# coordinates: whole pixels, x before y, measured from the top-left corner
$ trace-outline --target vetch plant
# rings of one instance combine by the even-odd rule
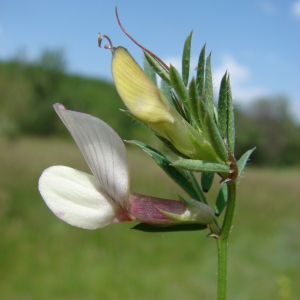
[[[161,199],[129,192],[129,177],[125,147],[120,137],[105,122],[86,114],[68,110],[61,104],[54,104],[55,110],[73,137],[88,164],[93,176],[68,167],[60,166],[51,167],[45,170],[39,179],[39,190],[48,207],[61,219],[72,225],[88,229],[100,228],[112,223],[127,221],[139,222],[132,229],[155,232],[186,230],[208,230],[208,236],[214,238],[217,244],[218,256],[218,299],[226,299],[227,273],[227,247],[235,209],[236,195],[236,185],[253,149],[249,150],[237,160],[234,155],[235,137],[235,129],[233,103],[229,75],[226,71],[222,79],[217,105],[214,100],[211,66],[211,54],[206,58],[206,45],[201,49],[195,76],[189,82],[190,70],[190,54],[192,33],[189,34],[184,44],[182,59],[182,74],[178,72],[174,66],[168,66],[156,55],[135,41],[125,30],[121,24],[116,10],[117,19],[121,28],[126,35],[144,51],[144,71],[124,47],[114,47],[108,35],[98,36],[98,42],[100,47],[104,38],[110,43],[104,47],[112,51],[112,72],[116,88],[127,109],[126,113],[143,125],[147,126],[177,158],[174,160],[151,146],[136,140],[126,141],[145,151],[188,195],[177,200]],[[216,199],[209,199],[208,193],[212,185],[215,176],[219,177],[219,192]],[[156,79],[158,75],[161,79],[159,85]],[[224,213],[221,223],[218,217]]]
[[[39,190],[48,207],[52,210],[57,217],[74,226],[89,229],[100,228],[113,223],[125,221],[136,221],[158,226],[167,226],[181,224],[188,224],[201,225],[195,228],[203,228],[203,224],[213,223],[214,217],[213,209],[207,205],[194,200],[186,201],[169,200],[142,195],[135,193],[130,193],[129,188],[130,183],[125,146],[119,136],[105,123],[99,119],[83,113],[70,111],[60,104],[55,104],[54,107],[57,113],[73,137],[85,159],[91,171],[93,176],[65,166],[56,166],[46,169],[42,174],[39,180]]]

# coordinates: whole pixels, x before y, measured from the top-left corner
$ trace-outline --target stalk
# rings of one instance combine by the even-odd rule
[[[218,258],[218,289],[217,300],[227,300],[227,256],[228,238],[230,234],[235,209],[236,191],[236,182],[237,181],[233,180],[227,183],[228,192],[227,206],[225,215],[220,236],[217,240]]]

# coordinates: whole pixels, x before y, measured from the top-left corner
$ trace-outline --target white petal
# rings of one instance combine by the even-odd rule
[[[119,204],[122,208],[127,209],[128,207],[129,181],[128,168],[127,163],[126,150],[123,142],[114,130],[101,120],[90,115],[78,112],[67,110],[62,104],[55,104],[54,107],[57,113],[71,134],[83,155],[92,173],[99,181],[101,186],[111,198]]]
[[[55,166],[47,169],[43,172],[39,180],[39,190],[43,198],[47,205],[56,216],[71,225],[87,229],[94,229],[103,227],[114,222],[120,208],[119,206],[103,192],[102,193],[98,182],[93,176],[71,168],[63,166]]]

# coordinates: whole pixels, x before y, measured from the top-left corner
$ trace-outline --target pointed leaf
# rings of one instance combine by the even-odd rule
[[[205,77],[205,100],[209,111],[213,114],[214,112],[214,103],[213,84],[212,78],[211,63],[211,53],[210,53],[206,60]]]
[[[201,123],[198,114],[198,97],[196,89],[196,83],[194,78],[193,78],[190,83],[189,88],[189,107],[192,119],[196,125],[200,127],[201,129]]]
[[[145,72],[154,84],[157,86],[157,82],[156,73],[153,68],[149,63],[145,56],[145,55],[143,56],[144,70]]]
[[[144,52],[144,55],[150,65],[160,77],[168,83],[170,84],[171,83],[170,80],[169,75],[167,71],[162,65],[146,52]]]
[[[228,75],[228,88],[227,92],[228,106],[228,134],[227,132],[228,138],[228,146],[230,150],[234,153],[235,143],[235,124],[234,113],[233,100],[231,90],[230,79]]]
[[[256,148],[252,148],[254,149],[251,149],[245,152],[242,156],[238,161],[238,175],[240,176],[242,173],[246,165],[249,158],[252,153]]]
[[[129,178],[126,153],[125,147],[121,139],[114,130],[101,120],[90,115],[78,112],[67,110],[62,104],[55,104],[54,107],[57,113],[71,134],[84,157],[91,171],[107,194],[122,207],[126,209],[128,204],[127,202],[129,190]]]
[[[205,69],[205,51],[206,45],[204,45],[200,53],[198,62],[197,71],[196,82],[196,86],[199,97],[203,98],[202,97],[204,94],[204,87]]]
[[[208,112],[205,117],[204,120],[204,130],[207,134],[209,138],[210,143],[211,143],[213,148],[221,159],[225,162],[228,160],[228,152],[221,137],[220,133],[214,120],[211,114]]]
[[[206,105],[205,102],[205,97],[202,98],[204,99],[199,99],[198,104],[198,114],[199,120],[201,124],[201,129],[204,130],[204,121],[206,114],[208,110]]]
[[[103,190],[96,178],[93,176],[71,168],[63,166],[55,166],[47,169],[43,172],[39,180],[39,190],[45,202],[52,212],[59,218],[72,225],[86,229],[93,229],[100,228],[113,223],[118,211],[120,209],[117,205]]]
[[[218,217],[221,214],[225,207],[227,202],[227,185],[225,184],[224,183],[221,187],[217,196],[215,207],[215,212]]]
[[[188,98],[189,98],[187,89],[179,73],[176,69],[176,68],[171,65],[170,68],[170,78],[172,86],[174,89],[176,93],[179,98],[180,102],[182,103],[186,110],[186,114],[188,111]]]
[[[161,79],[161,82],[160,89],[165,96],[172,105],[174,108],[175,106],[171,96],[172,92],[170,84],[165,81],[166,80]]]
[[[202,160],[182,159],[172,163],[172,165],[176,167],[176,168],[180,168],[186,170],[194,172],[204,172],[223,173],[227,173],[229,172],[229,168],[226,164],[216,163],[211,162]]]
[[[176,225],[165,227],[152,226],[144,223],[140,223],[135,226],[130,229],[132,229],[144,232],[174,232],[187,231],[191,231],[202,230],[207,229],[207,225],[199,224],[185,224]]]
[[[187,86],[189,77],[190,65],[191,44],[192,38],[192,36],[193,30],[188,36],[185,41],[183,53],[182,60],[182,78],[185,85],[186,86]]]
[[[226,72],[221,81],[218,104],[218,127],[222,138],[223,138],[227,141],[228,120],[228,97],[227,99],[228,91],[227,72]]]
[[[206,194],[209,191],[212,185],[214,178],[214,173],[201,173],[201,183],[202,189]]]

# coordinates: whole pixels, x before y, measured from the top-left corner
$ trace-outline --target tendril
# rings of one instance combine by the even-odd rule
[[[110,49],[111,50],[113,49],[113,45],[111,40],[107,35],[103,35],[101,36],[99,32],[98,35],[98,46],[101,47],[101,44],[103,39],[107,39],[107,40],[109,44],[110,45],[104,45],[105,50],[106,49]]]

